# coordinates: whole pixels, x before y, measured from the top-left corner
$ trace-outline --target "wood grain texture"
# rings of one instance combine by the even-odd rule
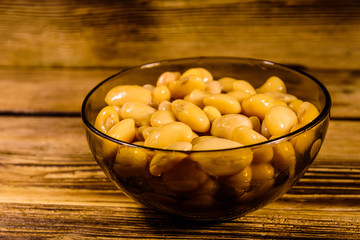
[[[340,70],[315,70],[309,69],[305,71],[311,74],[323,83],[326,87],[330,93],[332,100],[332,105],[331,116],[337,118],[359,119],[360,115],[360,107],[358,103],[360,100],[360,66],[359,69],[354,71]]]
[[[58,240],[117,239],[347,239],[360,239],[360,104],[360,1],[354,0],[284,0],[274,1],[252,0],[197,1],[177,0],[106,0],[102,1],[26,0],[1,0],[0,8],[0,239],[54,239]],[[176,220],[142,207],[126,196],[109,181],[90,153],[80,117],[80,108],[85,95],[101,81],[127,67],[164,59],[215,55],[259,58],[292,65],[304,70],[323,82],[330,92],[333,102],[328,133],[318,156],[303,177],[291,190],[276,201],[244,217],[223,223],[203,224]]]
[[[43,68],[37,69],[27,68],[23,69],[13,68],[10,69],[2,68],[0,70],[1,79],[0,84],[0,111],[4,113],[23,113],[58,114],[72,114],[79,115],[82,102],[89,91],[99,83],[105,79],[121,70],[119,69],[49,69]]]
[[[223,1],[147,0],[123,1],[108,0],[102,1],[66,1],[62,0],[48,1],[42,0],[35,3],[30,0],[2,0],[0,4],[0,66],[75,66],[79,67],[98,66],[129,66],[162,59],[196,56],[222,55],[260,58],[288,64],[298,64],[313,68],[340,69],[358,69],[360,53],[360,2],[355,0],[314,0],[296,1],[291,0],[269,1],[252,0],[248,1],[228,0]]]
[[[27,238],[46,239],[163,239],[330,239],[358,239],[359,235],[359,212],[351,211],[316,209],[308,209],[306,204],[303,209],[285,203],[280,206],[272,204],[265,208],[242,218],[230,222],[214,224],[200,224],[175,221],[142,208],[137,207],[130,203],[125,203],[121,206],[92,206],[68,205],[32,204],[30,209],[27,204],[0,205],[0,210],[5,213],[6,219],[10,219],[4,229],[0,224],[0,235],[9,236],[13,239]]]
[[[305,239],[358,239],[360,235],[360,163],[359,159],[360,139],[360,125],[354,121],[331,121],[323,148],[307,173],[294,188],[277,201],[268,205],[264,208],[234,221],[214,224],[198,224],[175,221],[138,205],[124,195],[108,181],[100,168],[93,159],[88,149],[80,117],[21,117],[1,116],[0,124],[0,238],[9,239],[126,239],[130,238],[153,239]],[[340,141],[341,136],[349,136]]]
[[[98,68],[80,69],[34,68],[0,68],[0,114],[34,114],[47,115],[65,114],[78,116],[80,113],[81,103],[88,92],[99,83],[108,77],[118,72],[124,68],[108,68],[104,69]],[[333,103],[331,116],[335,118],[360,119],[360,79],[360,72],[357,70],[332,70],[306,69],[304,70],[317,78],[327,87],[331,95]]]

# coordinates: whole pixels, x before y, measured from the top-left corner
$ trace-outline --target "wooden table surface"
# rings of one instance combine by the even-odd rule
[[[104,239],[121,238],[174,239],[236,239],[240,238],[261,239],[360,239],[360,106],[360,71],[338,71],[309,70],[307,71],[325,82],[333,98],[332,118],[324,145],[309,170],[296,186],[281,198],[261,209],[244,217],[229,222],[207,225],[188,225],[184,222],[177,222],[138,205],[126,197],[109,182],[91,155],[87,145],[79,111],[82,100],[87,92],[99,81],[117,71],[113,69],[0,69],[0,107],[2,111],[0,119],[0,238],[16,238],[23,239],[27,237],[37,239],[55,238],[62,239]]]
[[[360,5],[358,1],[239,1],[227,0],[220,3],[208,0],[202,6],[186,1],[134,1],[133,5],[124,4],[131,1],[97,1],[70,1],[66,6],[62,0],[46,1],[36,4],[29,0],[6,1],[0,2],[0,158],[0,239],[360,239]],[[333,102],[329,129],[321,151],[303,178],[285,195],[261,209],[232,221],[213,224],[197,224],[174,220],[138,205],[113,186],[90,154],[80,116],[80,106],[87,92],[99,82],[127,66],[155,60],[196,55],[226,55],[263,58],[299,66],[323,82],[330,92]]]

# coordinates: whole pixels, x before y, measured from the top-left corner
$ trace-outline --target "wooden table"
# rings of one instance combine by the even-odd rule
[[[117,71],[113,69],[0,69],[0,104],[2,111],[0,118],[0,238],[23,238],[44,239],[48,238],[69,239],[88,239],[137,238],[160,239],[164,238],[230,239],[246,238],[255,239],[333,239],[360,239],[360,126],[359,122],[360,80],[360,71],[336,71],[308,70],[308,72],[323,80],[333,97],[332,119],[324,145],[310,169],[295,187],[277,201],[268,205],[264,208],[234,221],[208,225],[188,225],[184,222],[177,222],[136,204],[125,196],[109,182],[91,155],[86,142],[84,131],[79,114],[80,104],[87,91],[102,79]]]
[[[218,3],[209,0],[198,3],[191,1],[134,1],[134,5],[123,1],[68,1],[56,0],[35,4],[29,0],[15,0],[0,2],[0,160],[0,239],[360,239],[360,31],[360,5],[358,1],[236,1],[228,0]],[[298,65],[324,83],[329,90],[333,100],[329,130],[320,153],[300,182],[278,200],[255,212],[229,222],[210,224],[191,224],[171,219],[136,204],[111,184],[90,154],[80,116],[80,106],[87,92],[99,82],[125,67],[159,59],[185,57],[197,55],[229,55],[261,58]]]

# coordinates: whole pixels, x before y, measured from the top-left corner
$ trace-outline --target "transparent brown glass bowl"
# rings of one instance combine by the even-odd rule
[[[326,87],[312,76],[286,66],[268,61],[252,59],[221,57],[200,57],[196,58],[166,60],[126,69],[105,80],[95,87],[86,97],[82,106],[82,119],[85,126],[88,143],[94,157],[105,173],[112,182],[132,199],[152,209],[174,216],[193,220],[210,221],[217,221],[233,219],[255,210],[278,198],[288,191],[304,174],[318,153],[323,142],[328,126],[330,115],[331,99]],[[95,119],[100,110],[106,105],[104,99],[107,92],[116,85],[131,84],[143,85],[148,84],[155,84],[160,74],[166,71],[175,71],[182,72],[193,67],[203,67],[210,71],[216,80],[225,76],[249,81],[254,87],[259,87],[268,78],[274,75],[280,77],[286,84],[288,92],[305,101],[311,102],[320,110],[320,114],[315,120],[303,127],[289,134],[273,140],[258,144],[238,148],[206,151],[180,151],[157,149],[135,145],[114,139],[97,130],[94,126]],[[261,166],[253,162],[247,166],[253,177],[249,178],[249,174],[231,173],[232,176],[213,176],[212,171],[218,169],[231,171],[242,165],[245,159],[249,154],[267,157],[272,154],[272,159],[267,166]],[[172,159],[180,156],[183,160],[169,171],[159,176],[154,176],[149,173],[149,164],[154,156]],[[134,161],[134,165],[121,164],[130,161]],[[266,177],[272,168],[273,174]],[[109,146],[116,150],[109,151]]]

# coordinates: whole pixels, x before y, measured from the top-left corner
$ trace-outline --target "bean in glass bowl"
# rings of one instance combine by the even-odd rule
[[[325,137],[330,117],[331,99],[329,93],[322,83],[310,75],[283,65],[263,60],[229,57],[201,57],[195,58],[164,60],[126,69],[100,83],[86,96],[82,106],[82,116],[90,149],[95,159],[102,168],[109,179],[129,197],[151,209],[180,218],[202,221],[219,221],[233,219],[249,213],[282,196],[302,177],[318,153]]]

